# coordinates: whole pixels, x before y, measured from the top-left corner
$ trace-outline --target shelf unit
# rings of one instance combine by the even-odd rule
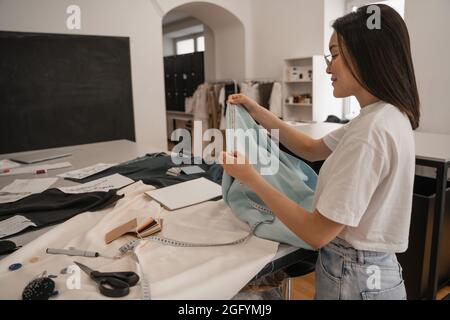
[[[326,65],[323,56],[316,56],[288,59],[284,60],[283,71],[283,118],[285,121],[308,122],[324,122],[329,115],[335,115],[342,118],[343,106],[342,99],[336,99],[333,95],[333,88],[330,80],[331,76],[326,73]],[[294,96],[306,95],[307,94],[311,96],[311,103],[293,103],[288,101],[289,97]],[[291,76],[293,67],[298,72],[294,79]],[[303,73],[302,79],[296,79],[300,77],[298,73]]]

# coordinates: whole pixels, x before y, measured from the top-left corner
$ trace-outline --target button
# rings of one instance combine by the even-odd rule
[[[9,266],[9,268],[10,271],[15,271],[21,268],[22,268],[22,264],[20,263],[16,263]]]

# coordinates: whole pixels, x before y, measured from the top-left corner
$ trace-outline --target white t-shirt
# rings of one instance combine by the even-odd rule
[[[362,108],[360,115],[345,126],[331,133],[323,139],[326,145],[333,151],[324,164],[320,173],[313,206],[326,218],[347,226],[338,237],[346,241],[356,249],[383,252],[403,252],[407,250],[411,215],[415,166],[415,145],[412,127],[407,116],[397,108],[384,102],[379,102]]]

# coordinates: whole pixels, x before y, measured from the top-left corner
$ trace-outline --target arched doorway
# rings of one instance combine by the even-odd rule
[[[244,26],[240,19],[226,9],[215,4],[204,2],[188,2],[170,9],[163,17],[162,23],[165,73],[164,77],[165,81],[168,139],[175,129],[185,128],[190,130],[193,118],[185,114],[185,98],[192,96],[198,85],[205,83],[228,82],[234,80],[238,82],[245,79],[245,31]],[[169,151],[171,145],[169,141]]]
[[[205,79],[208,81],[214,81],[226,79],[232,79],[241,80],[245,78],[245,31],[243,23],[232,13],[226,9],[218,5],[206,2],[189,2],[176,7],[165,13],[163,20],[163,24],[167,22],[172,23],[191,17],[199,21],[205,28]]]

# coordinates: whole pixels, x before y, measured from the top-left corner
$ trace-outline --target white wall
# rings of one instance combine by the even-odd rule
[[[166,58],[166,56],[171,56],[175,55],[175,52],[174,39],[165,35],[163,37],[163,54]]]
[[[205,48],[204,59],[205,77],[205,81],[210,82],[216,80],[216,56],[215,41],[214,34],[211,28],[205,25],[204,35],[205,39]]]
[[[450,61],[447,57],[450,50],[449,34],[450,26],[450,1],[446,0],[431,0],[427,1],[417,0],[406,0],[405,18],[410,33],[412,50],[422,107],[422,111],[421,123],[419,131],[444,134],[450,134]]]
[[[418,131],[450,135],[450,60],[445,58],[447,52],[450,52],[450,46],[448,32],[450,29],[450,22],[449,18],[450,8],[450,1],[446,0],[431,0],[427,1],[415,0],[406,0],[405,14],[405,18],[410,34],[412,51],[421,102],[421,123]],[[418,166],[417,174],[435,178],[435,170]],[[450,181],[450,172],[448,177]]]
[[[324,53],[329,53],[329,42],[334,30],[332,27],[333,22],[338,18],[343,17],[346,13],[346,7],[347,3],[346,0],[324,0],[324,21],[323,19],[324,27]]]
[[[324,28],[323,24],[324,8],[324,4],[322,0],[284,0],[280,1],[266,0],[252,0],[253,8],[253,31],[249,39],[252,50],[252,55],[247,76],[249,78],[267,78],[282,79],[283,60],[288,58],[305,57],[319,54],[323,54],[323,46]]]

